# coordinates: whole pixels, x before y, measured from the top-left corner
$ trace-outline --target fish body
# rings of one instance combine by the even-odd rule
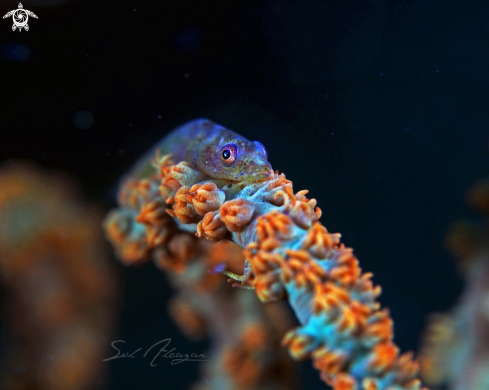
[[[133,177],[145,177],[150,171],[151,167],[149,163],[155,154],[155,150],[159,149],[161,155],[172,154],[172,158],[175,162],[186,161],[192,166],[213,179],[221,179],[235,181],[259,181],[266,180],[274,175],[273,170],[267,159],[267,153],[265,148],[259,141],[251,141],[228,129],[207,119],[196,119],[177,128],[164,137],[140,162],[136,166],[129,175]]]

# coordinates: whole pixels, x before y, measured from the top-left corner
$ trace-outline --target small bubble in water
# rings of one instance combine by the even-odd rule
[[[186,52],[195,51],[199,47],[202,42],[202,31],[197,27],[195,26],[181,31],[173,38],[173,43],[177,50]]]
[[[86,110],[80,110],[75,113],[73,120],[75,126],[80,129],[88,129],[92,127],[94,123],[94,117],[93,115],[90,111]]]

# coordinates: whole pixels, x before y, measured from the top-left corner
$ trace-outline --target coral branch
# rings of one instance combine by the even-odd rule
[[[276,174],[268,180],[259,182],[232,181],[199,176],[189,164],[181,163],[175,167],[159,166],[156,171],[163,172],[159,195],[173,208],[167,213],[177,219],[180,228],[196,232],[197,236],[213,241],[229,239],[242,246],[252,272],[241,280],[242,287],[254,287],[259,298],[265,303],[287,298],[302,325],[286,334],[282,343],[296,359],[311,358],[322,379],[336,390],[357,389],[377,390],[420,389],[421,384],[417,377],[418,367],[410,354],[399,355],[399,350],[393,343],[392,321],[387,311],[381,309],[376,300],[382,290],[371,282],[371,273],[362,274],[358,261],[351,249],[339,243],[340,234],[329,233],[319,221],[321,210],[316,207],[316,200],[306,198],[307,190],[294,193],[292,183],[282,174]],[[110,232],[110,217],[108,218],[109,236],[124,258],[125,245],[131,251],[130,240],[134,237],[136,243],[140,236],[127,231],[122,241]]]
[[[432,315],[425,336],[420,359],[423,379],[431,385],[439,387],[447,384],[451,390],[486,390],[489,386],[489,224],[489,178],[478,182],[469,189],[467,199],[470,206],[481,213],[486,217],[486,223],[481,226],[468,222],[460,222],[454,225],[447,234],[447,247],[457,259],[466,283],[466,287],[456,306],[447,313]]]
[[[100,236],[100,220],[89,208],[82,205],[73,194],[71,183],[64,178],[43,173],[29,166],[11,165],[0,169],[0,280],[2,288],[5,292],[7,344],[4,353],[0,388],[8,390],[33,389],[60,390],[88,390],[100,385],[102,370],[102,360],[106,355],[114,320],[115,294],[115,281],[107,260]],[[121,226],[121,230],[129,230],[128,226]]]
[[[151,256],[156,265],[167,274],[171,283],[177,290],[177,296],[172,298],[169,307],[170,313],[185,334],[192,339],[198,339],[207,334],[211,336],[213,343],[208,362],[202,367],[206,381],[195,385],[196,390],[226,389],[233,390],[296,390],[295,370],[289,358],[279,346],[280,339],[293,323],[286,310],[280,303],[265,308],[253,295],[246,291],[230,288],[221,275],[206,271],[220,269],[224,262],[228,270],[241,271],[244,261],[240,248],[235,244],[224,241],[212,243],[229,234],[217,211],[225,199],[225,193],[212,182],[204,182],[197,185],[180,185],[179,181],[189,184],[189,177],[200,178],[204,177],[181,162],[178,169],[168,165],[169,157],[157,157],[157,172],[149,181],[146,177],[138,182],[130,178],[121,189],[119,199],[122,208],[109,213],[104,224],[107,235],[115,246],[122,261],[127,264],[146,262]],[[181,230],[190,223],[199,221],[198,225],[191,225],[193,232],[209,240],[200,240],[195,235]],[[226,271],[230,276],[235,274],[230,271]],[[142,192],[138,196],[137,188]],[[180,174],[185,171],[188,176]]]

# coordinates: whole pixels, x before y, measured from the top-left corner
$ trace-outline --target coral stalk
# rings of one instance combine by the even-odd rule
[[[484,179],[472,186],[468,193],[468,204],[487,218],[483,226],[468,222],[459,222],[452,226],[447,235],[447,246],[451,253],[457,258],[466,286],[457,304],[447,313],[432,315],[425,333],[420,359],[423,379],[436,388],[446,385],[452,390],[485,390],[489,388],[489,221],[489,179]]]
[[[100,218],[74,196],[71,181],[59,175],[46,174],[30,166],[11,164],[0,169],[0,282],[5,294],[7,344],[4,353],[0,388],[7,390],[34,389],[57,390],[87,390],[99,385],[103,371],[102,360],[105,356],[113,329],[116,286],[101,239]]]
[[[239,271],[245,260],[238,245],[224,241],[216,243],[199,239],[194,235],[179,228],[175,215],[189,223],[212,213],[218,203],[222,203],[223,197],[213,182],[193,187],[183,186],[171,196],[161,197],[160,192],[170,193],[172,186],[177,187],[173,177],[185,180],[181,173],[194,174],[182,166],[171,170],[174,176],[166,176],[165,186],[160,186],[160,177],[156,174],[151,179],[127,180],[119,193],[121,209],[112,211],[107,217],[104,224],[108,236],[115,245],[120,258],[125,264],[142,263],[152,257],[157,267],[164,271],[177,293],[170,301],[169,309],[171,315],[185,335],[192,339],[199,339],[208,334],[212,340],[212,350],[206,354],[208,361],[201,368],[205,379],[195,385],[193,389],[251,390],[296,389],[295,368],[279,346],[279,341],[293,322],[285,308],[279,303],[265,308],[253,294],[240,290],[230,290],[222,275],[207,271],[221,268],[224,261],[228,270]],[[162,164],[162,170],[166,173],[166,166],[171,163],[166,156],[159,160]],[[166,201],[173,201],[177,205],[174,210],[167,209]],[[195,199],[196,209],[186,206],[191,199]]]
[[[179,228],[194,232],[197,236],[211,241],[230,240],[243,247],[246,259],[243,277],[236,278],[241,286],[254,289],[262,302],[270,302],[287,298],[302,326],[288,332],[282,342],[296,360],[311,358],[322,379],[336,390],[359,389],[372,390],[421,389],[421,383],[417,378],[418,366],[410,353],[400,355],[398,347],[393,343],[393,323],[387,309],[381,309],[377,299],[381,291],[380,287],[372,285],[370,273],[362,273],[353,251],[340,243],[340,234],[330,233],[319,221],[321,210],[316,207],[316,199],[307,199],[305,190],[294,193],[292,182],[280,173],[260,181],[244,180],[228,180],[205,175],[197,166],[185,161],[175,164],[168,156],[160,157],[157,153],[153,165],[157,170],[146,178],[153,188],[159,185],[159,194],[149,201],[167,205],[166,212],[176,220]],[[124,220],[129,203],[122,199],[121,207],[107,219],[106,226],[109,237],[123,257],[129,255],[134,244],[143,249],[138,255],[147,256],[151,247],[148,237],[156,228],[156,235],[165,233],[154,224],[140,225],[134,220]],[[120,191],[124,195],[127,188],[137,188],[142,184],[139,178],[127,181]],[[145,207],[144,193],[138,208],[132,210],[136,214]]]

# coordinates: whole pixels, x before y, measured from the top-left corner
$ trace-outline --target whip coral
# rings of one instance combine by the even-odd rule
[[[457,390],[485,390],[489,388],[489,225],[487,221],[489,214],[489,178],[478,182],[469,190],[467,198],[469,205],[486,217],[486,224],[481,226],[468,222],[460,222],[454,225],[447,235],[447,246],[451,253],[457,257],[458,263],[466,282],[466,286],[456,306],[447,313],[432,315],[424,337],[424,341],[420,355],[421,370],[422,376],[427,383],[434,386],[441,386],[448,384],[450,389]]]
[[[148,260],[150,252],[156,265],[165,272],[177,293],[169,302],[169,312],[184,334],[193,339],[200,339],[206,335],[211,336],[212,346],[208,360],[201,368],[206,379],[196,384],[194,389],[230,389],[235,390],[284,389],[293,390],[297,388],[295,369],[290,360],[279,346],[280,338],[294,324],[284,306],[280,303],[264,307],[253,294],[230,288],[221,275],[206,271],[221,268],[224,259],[227,269],[239,272],[245,260],[239,247],[232,243],[224,241],[213,243],[181,230],[170,215],[165,210],[166,204],[159,194],[156,177],[155,180],[127,181],[121,190],[119,200],[125,208],[113,211],[106,219],[105,226],[108,235],[116,245],[122,261],[126,264],[140,263]],[[211,191],[215,188],[212,183],[201,186],[201,193],[193,193],[199,208],[206,208],[205,203],[212,200],[208,193],[201,195],[202,191]],[[187,187],[174,196],[175,202],[189,192]],[[179,212],[180,218],[189,221],[190,215]],[[186,208],[183,203],[180,210]]]
[[[185,258],[186,268],[180,272],[175,272],[169,267],[164,267],[171,283],[178,293],[170,300],[170,313],[182,330],[189,338],[198,339],[208,334],[212,341],[212,349],[207,357],[208,361],[201,368],[206,379],[193,387],[195,389],[234,389],[238,390],[253,389],[285,389],[292,390],[297,389],[296,370],[289,358],[279,346],[280,338],[293,323],[288,312],[281,303],[264,307],[255,296],[244,291],[235,289],[231,290],[221,275],[207,272],[209,268],[221,267],[223,258],[229,268],[237,270],[244,260],[238,246],[228,242],[210,243],[189,234],[179,235],[187,238],[184,247],[190,250],[186,253],[177,254],[182,246],[175,246],[172,239],[169,246],[172,254],[180,258]]]
[[[197,237],[212,241],[229,240],[244,248],[243,276],[226,269],[221,271],[236,281],[234,285],[254,290],[262,302],[271,302],[287,298],[301,325],[297,328],[288,331],[281,341],[293,358],[300,360],[311,358],[322,379],[336,390],[421,389],[421,382],[417,379],[418,367],[411,353],[399,354],[399,349],[393,342],[393,322],[387,309],[381,309],[377,299],[381,292],[380,287],[373,285],[370,273],[363,273],[352,250],[340,243],[340,234],[329,232],[319,221],[322,212],[316,205],[316,200],[307,198],[307,191],[294,192],[292,182],[282,174],[254,177],[245,173],[243,178],[236,174],[236,180],[213,176],[191,161],[175,161],[168,155],[162,156],[155,150],[152,162],[153,171],[146,169],[147,175],[130,174],[121,187],[119,201],[120,208],[111,212],[105,222],[107,236],[115,246],[121,258],[128,262],[139,261],[151,256],[158,262],[168,246],[167,240],[176,229],[194,232]],[[165,212],[177,222],[171,228],[163,219],[143,217],[148,207],[155,215],[162,216]],[[220,127],[207,120],[204,128],[222,132]],[[192,154],[186,151],[176,155],[178,159]],[[193,128],[198,120],[182,127]],[[256,151],[266,156],[263,146],[257,142],[263,149]],[[250,141],[239,139],[243,144],[249,145]],[[161,237],[157,242],[152,237]]]
[[[41,172],[29,166],[11,165],[0,169],[0,284],[5,292],[6,331],[9,336],[3,356],[1,379],[1,388],[7,390],[25,389],[74,390],[92,389],[99,384],[102,372],[101,361],[105,355],[113,325],[115,286],[100,236],[99,218],[87,207],[82,205],[74,196],[71,183],[65,178]]]

